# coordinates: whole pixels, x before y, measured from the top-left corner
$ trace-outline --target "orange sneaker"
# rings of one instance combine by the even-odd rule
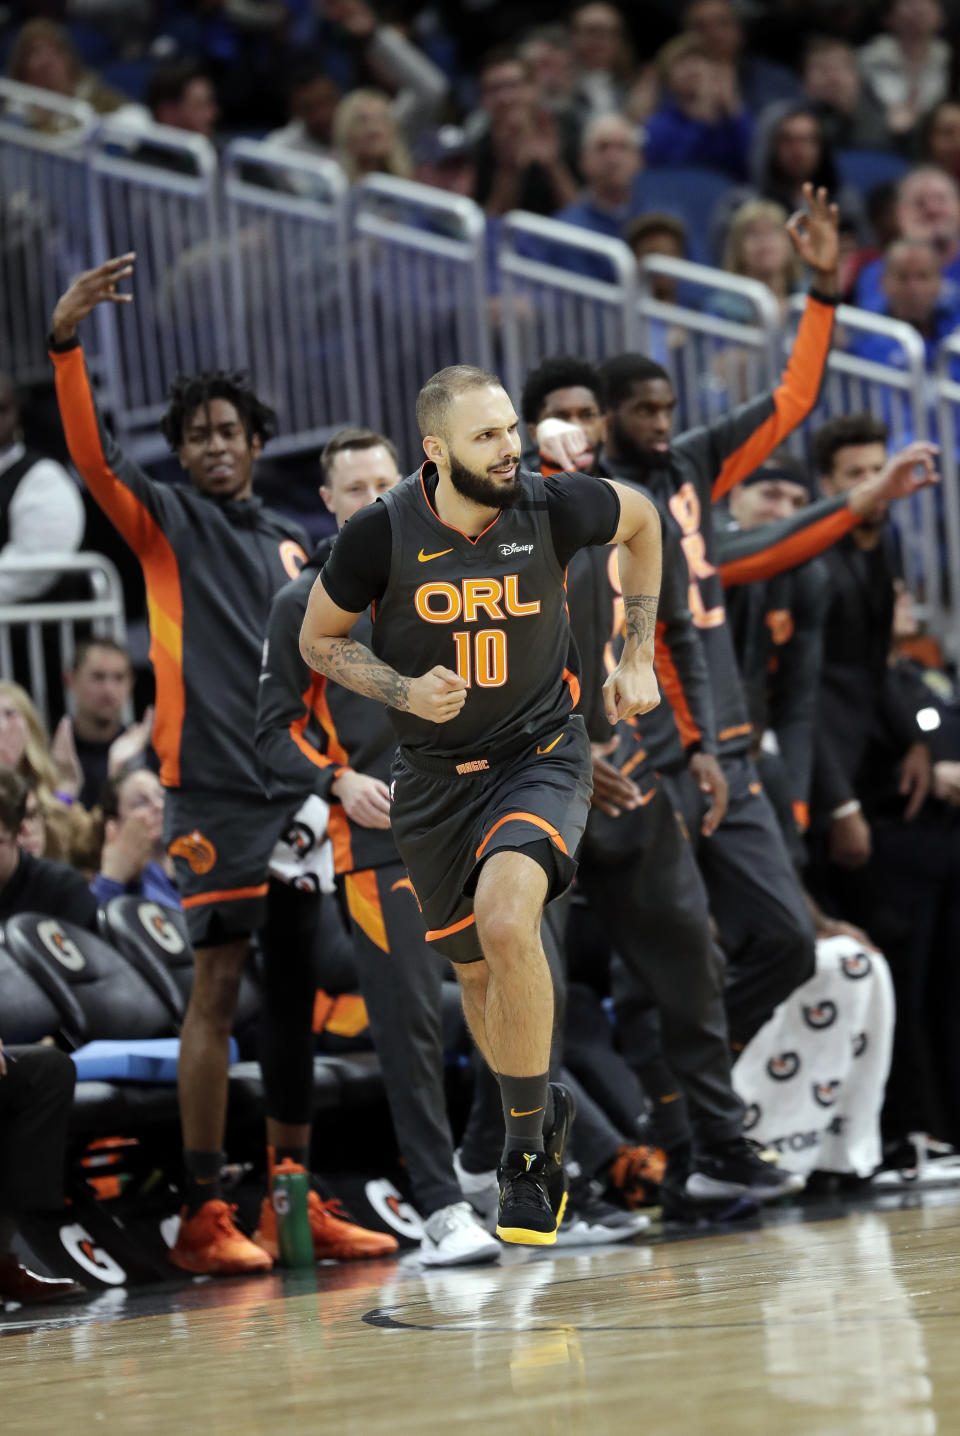
[[[608,1170],[609,1185],[627,1208],[631,1210],[656,1203],[658,1199],[657,1189],[663,1180],[667,1164],[666,1154],[659,1148],[643,1145],[630,1147],[625,1145],[618,1148],[616,1157]]]
[[[337,1199],[323,1200],[315,1190],[308,1191],[308,1215],[316,1259],[354,1260],[387,1256],[397,1252],[400,1243],[388,1234],[363,1228],[350,1221]],[[280,1259],[276,1217],[271,1200],[268,1195],[262,1202],[259,1224],[252,1240],[275,1260]],[[305,1172],[305,1168],[286,1159],[275,1171],[289,1173]]]
[[[206,1201],[189,1217],[185,1206],[182,1210],[178,1238],[169,1255],[170,1261],[180,1269],[195,1274],[227,1275],[266,1272],[272,1268],[273,1262],[267,1252],[240,1232],[232,1218],[238,1207],[219,1199]]]

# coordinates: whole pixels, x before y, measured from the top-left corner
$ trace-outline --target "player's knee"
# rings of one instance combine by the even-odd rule
[[[190,1014],[213,1028],[231,1030],[234,1019],[245,955],[226,948],[206,953],[195,961],[194,973],[189,1006]]]
[[[476,913],[478,937],[487,962],[499,966],[522,959],[527,955],[532,944],[538,941],[538,926],[525,905],[512,903],[507,899],[495,904],[489,904],[486,909]]]

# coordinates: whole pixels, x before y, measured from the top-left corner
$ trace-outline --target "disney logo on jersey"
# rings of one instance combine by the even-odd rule
[[[500,556],[505,558],[514,556],[520,554],[531,554],[535,545],[531,544],[501,543],[498,547]]]

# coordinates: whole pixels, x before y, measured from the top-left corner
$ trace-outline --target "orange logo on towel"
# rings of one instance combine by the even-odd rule
[[[213,843],[195,828],[192,832],[175,838],[169,848],[170,856],[184,858],[193,873],[203,875],[211,871],[217,860],[217,851]]]

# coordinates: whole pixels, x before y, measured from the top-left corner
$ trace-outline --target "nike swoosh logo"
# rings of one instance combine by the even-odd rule
[[[451,548],[433,553],[425,554],[422,547],[418,555],[418,560],[420,563],[429,561],[438,557],[443,556],[453,551]]]
[[[544,1110],[544,1108],[540,1107],[526,1111],[517,1111],[511,1107],[510,1112],[511,1117],[518,1118],[524,1117],[529,1115],[533,1115]]]
[[[549,753],[560,742],[564,735],[562,732],[557,738],[546,747],[542,748],[538,746],[537,751],[537,755],[543,755]]]
[[[638,806],[646,806],[656,795],[658,789],[654,788],[648,793],[641,796],[639,800]]]

